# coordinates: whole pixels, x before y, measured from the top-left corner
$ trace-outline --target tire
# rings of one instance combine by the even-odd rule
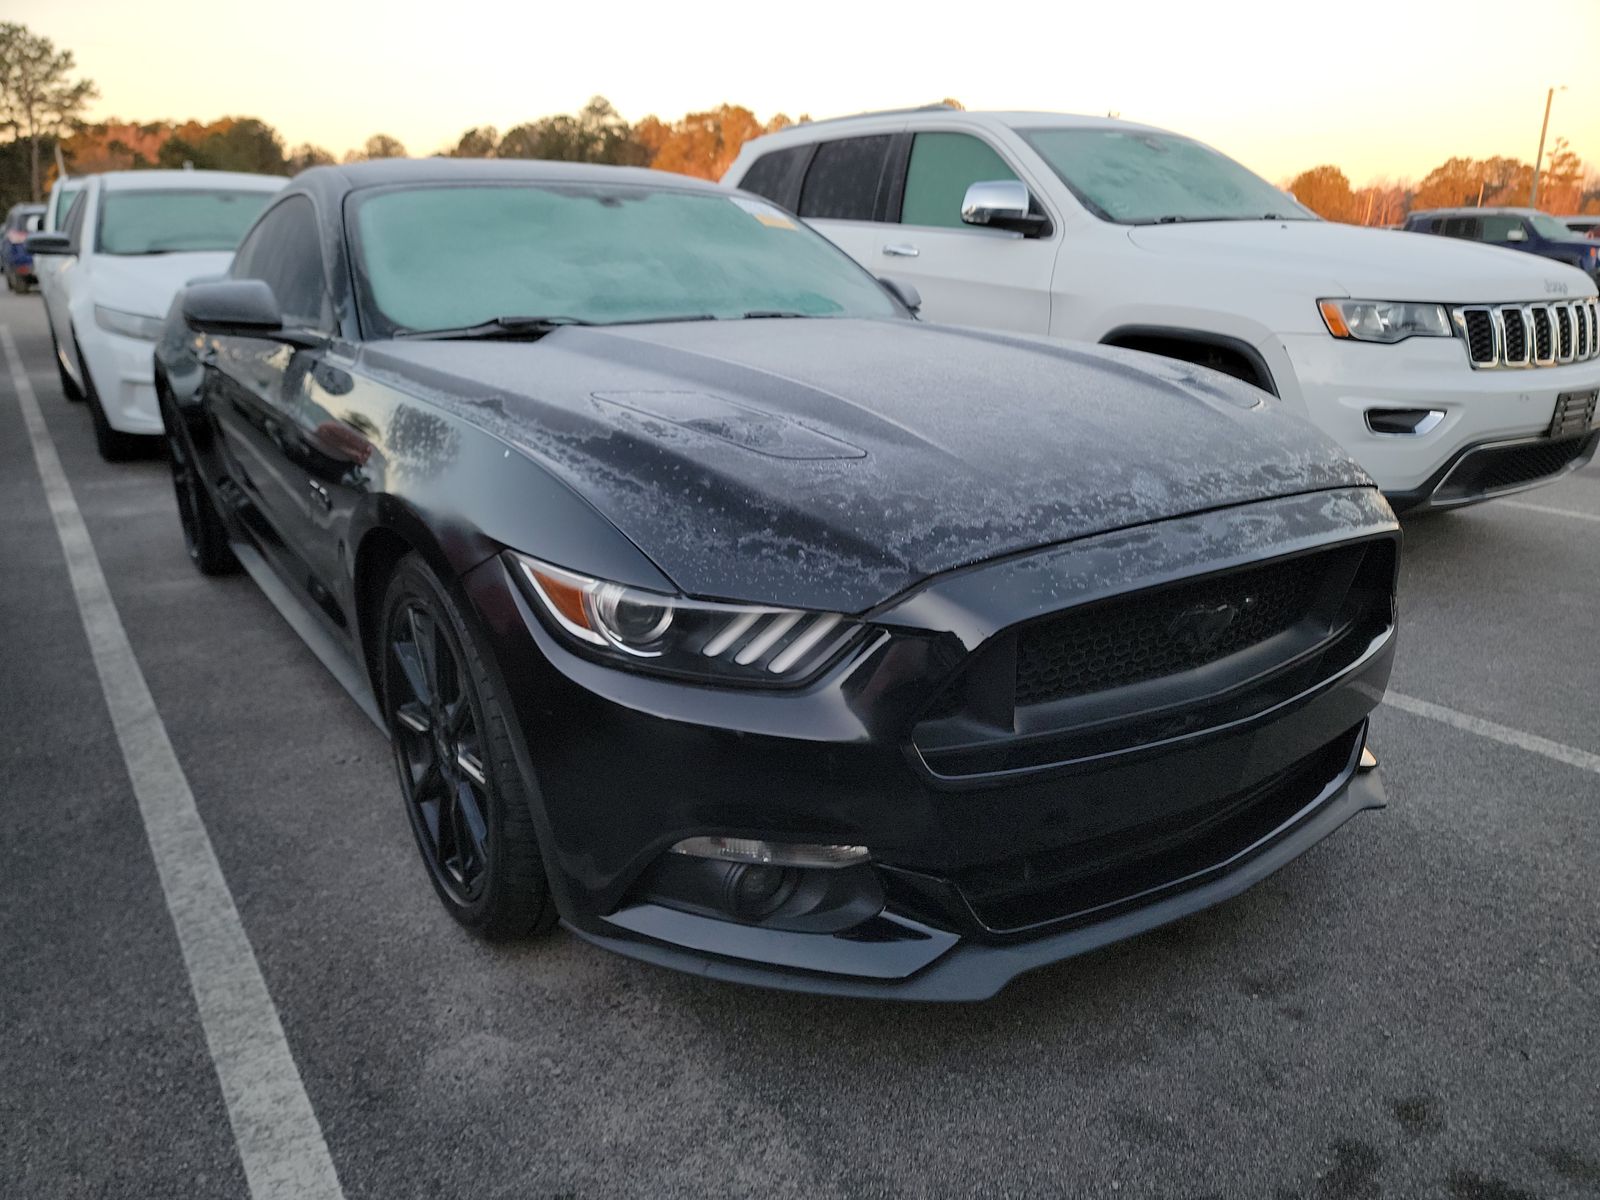
[[[50,334],[52,352],[57,370],[63,395],[68,401],[76,403],[83,402],[84,397],[78,386],[72,379],[64,366],[57,341],[52,327]]]
[[[220,576],[237,572],[239,564],[231,548],[226,527],[199,475],[199,467],[177,427],[176,420],[163,402],[164,442],[172,475],[180,522],[187,552],[191,561],[203,575]]]
[[[514,939],[547,932],[557,920],[529,806],[529,791],[513,753],[506,707],[489,675],[478,642],[441,582],[414,552],[399,562],[385,592],[380,629],[380,703],[388,724],[404,806],[429,877],[442,903],[459,924],[488,939]]]
[[[146,457],[153,439],[116,430],[111,426],[103,408],[86,359],[74,337],[74,346],[83,375],[84,397],[90,410],[97,450],[105,462],[124,462]]]

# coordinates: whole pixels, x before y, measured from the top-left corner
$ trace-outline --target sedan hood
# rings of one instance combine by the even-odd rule
[[[1331,441],[1262,392],[1204,369],[1134,353],[899,321],[810,320],[714,322],[561,329],[536,343],[405,341],[367,346],[362,365],[376,379],[448,408],[543,463],[631,538],[678,586],[691,595],[855,612],[877,605],[932,575],[1005,554],[1170,517],[1295,493],[1371,482]]]
[[[159,319],[166,315],[178,290],[197,276],[215,275],[227,270],[233,258],[232,251],[215,252],[189,252],[142,255],[97,255],[92,259],[91,290],[94,303],[122,311]]]
[[[1279,278],[1303,277],[1308,297],[1342,295],[1363,299],[1432,301],[1442,303],[1492,303],[1594,294],[1595,286],[1580,270],[1519,251],[1433,235],[1376,229],[1322,221],[1230,221],[1133,227],[1128,238],[1143,250],[1210,261],[1224,277],[1242,279],[1248,271],[1267,270]]]

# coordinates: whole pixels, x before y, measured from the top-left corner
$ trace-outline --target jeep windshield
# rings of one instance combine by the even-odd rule
[[[1267,219],[1318,220],[1316,216],[1285,193],[1232,160],[1194,140],[1166,133],[1108,128],[1055,128],[1018,130],[1083,204],[1104,221],[1126,224],[1140,224]]]

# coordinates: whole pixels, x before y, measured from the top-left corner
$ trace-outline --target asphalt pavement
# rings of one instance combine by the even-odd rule
[[[203,821],[346,1197],[995,1196],[1511,1200],[1600,1196],[1600,465],[1535,493],[1405,525],[1401,642],[1392,689],[1408,707],[1384,706],[1373,725],[1391,799],[1243,897],[1154,934],[1024,977],[988,1004],[931,1007],[799,996],[713,983],[606,955],[561,931],[533,946],[487,947],[461,932],[436,902],[411,841],[384,741],[246,577],[202,579],[186,561],[164,462],[106,465],[95,454],[87,411],[61,396],[38,297],[0,295],[0,322],[13,336],[133,650]],[[0,1197],[251,1197],[223,1093],[9,373],[0,368]]]

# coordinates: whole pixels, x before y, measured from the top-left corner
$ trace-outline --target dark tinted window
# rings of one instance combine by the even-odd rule
[[[1452,217],[1444,220],[1442,231],[1445,236],[1472,239],[1477,239],[1481,237],[1481,228],[1476,218],[1466,217]]]
[[[233,278],[260,279],[270,284],[287,324],[326,329],[327,290],[315,210],[310,200],[296,195],[273,207],[245,239],[236,256],[230,273]]]
[[[884,134],[825,142],[817,147],[802,189],[799,210],[801,217],[821,219],[873,220],[880,181],[892,140],[891,135]]]
[[[797,146],[771,152],[762,156],[755,161],[738,185],[742,189],[753,192],[781,204],[788,205],[792,202],[792,177],[809,147]]]

